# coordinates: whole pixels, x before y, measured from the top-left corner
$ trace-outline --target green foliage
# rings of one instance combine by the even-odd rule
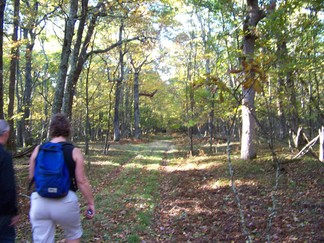
[[[297,112],[301,127],[314,123],[314,130],[320,124],[322,112],[323,75],[323,24],[322,17],[323,3],[319,1],[305,1],[293,0],[277,2],[276,8],[272,9],[264,2],[261,7],[266,9],[267,16],[258,25],[255,30],[257,35],[254,61],[243,62],[241,45],[243,36],[242,25],[246,12],[246,4],[238,1],[191,0],[185,1],[165,0],[163,1],[115,1],[108,4],[98,19],[93,40],[93,50],[97,52],[88,59],[78,80],[74,97],[72,122],[76,136],[81,140],[85,137],[85,110],[88,103],[92,139],[104,140],[108,132],[112,133],[114,109],[116,81],[120,76],[119,47],[123,46],[124,56],[124,75],[122,97],[123,102],[120,108],[121,116],[131,132],[133,124],[133,72],[130,63],[131,57],[137,65],[147,58],[147,62],[142,68],[140,74],[140,92],[150,94],[157,90],[153,97],[140,96],[140,123],[143,132],[185,129],[189,126],[200,126],[207,122],[211,111],[214,111],[215,122],[220,128],[227,124],[240,108],[241,88],[253,87],[258,93],[256,97],[257,117],[265,124],[268,114],[278,121],[278,109],[276,102],[280,100],[288,121]],[[60,63],[65,12],[68,8],[68,1],[64,1],[60,6],[51,1],[41,1],[37,13],[35,8],[28,6],[35,3],[21,2],[21,34],[24,28],[38,34],[35,40],[32,56],[32,87],[30,125],[33,138],[42,138],[46,131],[55,92]],[[21,111],[20,103],[25,89],[25,64],[26,45],[31,41],[30,37],[15,44],[20,46],[19,75],[17,81],[16,114]],[[4,38],[4,93],[2,98],[5,102],[5,113],[7,114],[10,54],[8,51],[13,43]],[[12,4],[7,4],[4,36],[11,36]],[[121,23],[124,29],[123,35],[124,39],[139,38],[120,45],[116,44]],[[89,96],[86,98],[86,71],[89,66]],[[86,33],[90,19],[91,13],[84,28]],[[21,115],[14,116],[16,122],[20,121]],[[93,2],[89,11],[93,11]],[[107,52],[99,52],[108,48]],[[127,96],[129,103],[125,103]]]

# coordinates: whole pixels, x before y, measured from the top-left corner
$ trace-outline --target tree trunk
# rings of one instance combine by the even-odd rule
[[[19,7],[20,1],[18,0],[14,0],[14,16],[13,25],[14,23],[12,38],[13,46],[11,50],[10,72],[9,82],[9,97],[8,112],[9,124],[11,128],[10,131],[10,137],[8,143],[8,149],[12,151],[16,150],[15,138],[16,140],[14,125],[14,118],[13,120],[14,110],[15,92],[16,76],[17,66],[19,50],[17,43],[18,39],[19,15]]]
[[[204,27],[203,19],[197,12],[197,16],[201,26],[201,30],[204,50],[204,54],[206,55],[205,68],[206,76],[207,76],[206,80],[206,84],[207,84],[206,88],[209,92],[210,96],[210,110],[208,116],[208,124],[209,138],[210,152],[214,151],[213,150],[214,124],[214,117],[215,99],[215,94],[216,93],[212,92],[212,87],[209,87],[208,84],[210,79],[211,69],[211,61],[209,55],[211,52],[211,47],[209,43],[211,42],[211,31],[212,31],[210,23],[210,13],[208,10],[208,15],[206,16],[207,26],[207,32]]]
[[[89,76],[90,64],[87,70],[86,81],[86,125],[85,142],[85,155],[88,155],[89,153],[89,142],[91,135],[91,129],[89,115]]]
[[[114,118],[114,141],[119,141],[120,139],[120,130],[119,111],[119,107],[121,98],[122,84],[124,77],[124,58],[123,45],[122,43],[124,26],[123,21],[120,25],[119,32],[119,42],[121,43],[119,47],[119,56],[120,72],[120,76],[117,80],[115,95],[115,99]]]
[[[89,103],[90,103],[89,92],[89,76],[92,62],[92,58],[90,58],[88,68],[87,66],[86,75],[86,125],[85,142],[85,155],[88,155],[89,153],[89,144],[91,136],[92,131],[91,130],[90,117],[89,119],[90,114]],[[93,49],[93,44],[92,47]]]
[[[135,61],[131,55],[131,60],[130,62],[132,66],[134,74],[134,90],[133,88],[134,96],[134,127],[135,131],[134,136],[136,138],[140,138],[142,132],[140,126],[140,108],[139,95],[140,97],[139,88],[139,74],[143,66],[147,61],[148,56],[147,56],[137,65],[136,66]]]
[[[114,141],[119,141],[120,139],[120,135],[119,118],[119,109],[122,87],[122,83],[120,79],[119,78],[116,85],[115,96],[115,100],[114,115],[114,119],[113,123],[114,127]]]
[[[246,160],[248,159],[252,159],[256,157],[255,140],[254,142],[255,136],[255,120],[254,115],[255,117],[254,102],[255,92],[253,88],[249,88],[251,89],[243,89],[243,95],[244,97],[242,103],[242,131],[241,154],[241,158]]]
[[[32,95],[32,55],[34,44],[35,37],[31,30],[25,28],[24,33],[24,39],[28,41],[28,32],[31,39],[30,40],[27,44],[26,46],[25,61],[26,59],[25,76],[25,84],[23,98],[23,114],[22,125],[24,133],[23,135],[24,141],[24,146],[31,145],[33,141],[31,134],[30,117],[30,108],[32,103],[31,99]]]
[[[140,118],[139,101],[139,74],[140,73],[136,72],[134,74],[134,126],[135,130],[134,137],[138,139],[139,139],[141,135],[140,122]]]
[[[3,36],[5,35],[1,34],[0,37],[0,119],[4,119],[4,98],[3,94],[4,94],[3,75]],[[3,33],[4,27],[4,15],[6,3],[6,0],[1,0],[0,3],[0,33]]]
[[[54,99],[52,106],[52,115],[61,112],[63,100],[65,83],[68,69],[69,58],[71,53],[72,39],[73,39],[75,23],[77,18],[78,0],[70,0],[70,10],[68,18],[65,25],[64,37],[61,56],[56,87]]]
[[[298,106],[297,104],[296,91],[295,84],[294,80],[292,76],[292,72],[291,71],[287,71],[289,72],[286,74],[286,78],[288,94],[289,103],[291,104],[290,109],[289,108],[290,112],[289,116],[288,123],[289,129],[291,134],[297,134],[298,128],[300,127],[299,124]]]
[[[322,162],[324,162],[324,127],[321,127],[320,131],[319,129],[320,137],[320,147],[319,156],[319,160]]]
[[[45,98],[43,100],[43,107],[42,112],[44,116],[46,119],[41,122],[42,123],[41,130],[41,135],[38,139],[38,142],[40,142],[44,140],[46,138],[48,130],[47,128],[48,124],[47,119],[48,121],[49,113],[50,109],[48,100]],[[49,60],[45,50],[44,44],[45,43],[41,42],[42,54],[43,54],[46,61],[43,68],[44,76],[49,76],[48,74],[49,64]],[[48,96],[48,92],[49,92],[48,88],[48,84],[49,80],[47,79],[46,79],[42,82],[41,87],[41,92],[43,97],[49,97]]]
[[[283,108],[284,92],[285,83],[284,80],[286,67],[285,68],[285,63],[288,57],[286,42],[282,41],[278,44],[277,48],[278,66],[279,73],[278,76],[278,84],[277,91],[278,95],[277,104],[279,120],[279,138],[282,139],[287,135],[286,121],[284,107]]]
[[[194,105],[195,107],[194,92],[193,74],[195,71],[196,65],[196,50],[197,46],[193,43],[195,36],[194,31],[189,34],[191,35],[190,50],[188,61],[187,72],[187,79],[190,84],[189,89],[189,117],[189,124],[188,133],[190,141],[190,155],[194,154],[193,134],[194,126],[193,124],[194,120]]]
[[[242,127],[241,150],[241,158],[245,160],[252,159],[256,157],[255,141],[255,112],[254,103],[255,91],[252,86],[248,87],[243,87],[242,114]],[[244,57],[243,61],[250,63],[253,61],[254,52],[256,36],[255,29],[259,21],[265,16],[263,12],[259,9],[258,0],[247,0],[248,10],[248,15],[244,22],[243,29],[244,33],[243,46],[243,51]],[[245,73],[247,79],[254,79],[255,74],[251,71]]]
[[[131,120],[132,110],[131,105],[132,107],[133,101],[131,92],[132,86],[131,88],[129,84],[125,84],[125,98],[124,103],[125,109],[123,122],[124,124],[123,136],[127,138],[129,138],[132,134],[132,124]]]
[[[109,145],[110,137],[111,122],[112,104],[113,102],[112,95],[114,87],[114,83],[113,83],[109,92],[108,109],[107,127],[107,131],[105,141],[104,154],[108,154],[108,152],[110,144]],[[109,81],[109,78],[108,79]]]
[[[90,25],[89,29],[92,30],[90,34],[88,29],[88,31],[87,37],[83,46],[81,52],[80,51],[82,42],[82,38],[86,21],[88,14],[88,0],[82,0],[82,5],[81,16],[80,21],[78,25],[77,35],[73,49],[70,62],[70,69],[68,77],[66,83],[64,92],[63,105],[63,112],[72,120],[72,115],[73,97],[75,93],[76,85],[83,67],[86,58],[81,58],[81,56],[84,57],[86,52],[89,45],[90,40],[93,33],[93,28]],[[88,36],[90,35],[90,39]]]

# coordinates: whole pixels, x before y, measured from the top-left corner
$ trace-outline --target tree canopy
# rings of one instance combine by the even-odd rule
[[[86,0],[32,1],[0,1],[3,33],[1,40],[0,85],[0,117],[10,120],[14,129],[12,148],[38,143],[46,139],[48,124],[53,113],[65,112],[73,122],[75,140],[107,140],[134,137],[147,133],[173,131],[185,131],[191,136],[209,137],[211,145],[223,137],[240,140],[245,149],[251,149],[257,140],[268,139],[288,139],[293,146],[297,146],[295,138],[300,130],[309,138],[313,137],[323,124],[323,22],[324,2],[292,0],[279,1],[193,0],[90,1]],[[243,122],[247,113],[249,117],[247,131]],[[257,151],[250,152],[245,158],[252,158]],[[245,135],[251,132],[256,134],[246,140]],[[253,102],[246,106],[247,98]]]

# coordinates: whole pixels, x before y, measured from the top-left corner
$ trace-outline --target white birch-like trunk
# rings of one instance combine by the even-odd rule
[[[254,105],[255,91],[252,84],[250,87],[243,87],[242,114],[242,127],[241,150],[241,158],[245,160],[256,158],[255,137],[255,112]],[[258,23],[261,19],[265,17],[264,12],[259,9],[258,0],[247,0],[248,10],[248,14],[244,22],[243,29],[244,33],[243,48],[244,57],[243,61],[244,61],[248,64],[252,62],[254,57],[255,41],[257,37],[255,29]],[[245,71],[246,81],[250,79],[254,80],[255,76],[254,72],[250,70],[251,71]]]
[[[323,127],[319,130],[320,136],[320,147],[319,156],[319,160],[322,162],[324,162],[324,127]]]
[[[243,92],[244,98],[242,102],[242,128],[241,149],[241,158],[246,160],[255,158],[256,156],[255,139],[255,125],[254,102],[255,92],[253,88],[249,88],[251,89],[244,89]]]

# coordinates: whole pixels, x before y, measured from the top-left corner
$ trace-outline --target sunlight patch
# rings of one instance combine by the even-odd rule
[[[166,151],[166,154],[172,154],[180,151],[181,150],[175,149],[170,149]]]
[[[188,214],[193,214],[210,213],[210,210],[206,208],[202,207],[202,202],[196,199],[189,199],[185,200],[181,199],[178,199],[169,205],[172,206],[172,205],[174,206],[170,209],[168,214],[173,217],[184,219],[186,218]]]
[[[255,181],[251,180],[235,180],[235,184],[238,186],[247,185],[252,186],[256,186],[257,184]]]
[[[99,161],[97,162],[91,162],[91,164],[96,165],[108,165],[117,166],[121,166],[119,165],[121,164],[110,161]]]
[[[176,164],[172,163],[169,165],[164,167],[167,172],[180,171],[201,170],[206,170],[218,167],[222,165],[221,163],[217,162],[206,162],[199,160],[191,162],[185,162],[180,164]]]
[[[143,169],[154,171],[152,170],[158,170],[160,166],[158,163],[146,164],[146,165],[138,163],[129,163],[125,165],[125,168]]]
[[[212,180],[208,180],[205,184],[201,186],[201,189],[210,189],[208,190],[212,189],[216,189],[230,186],[230,180],[228,179],[221,179],[217,180],[213,179]]]

